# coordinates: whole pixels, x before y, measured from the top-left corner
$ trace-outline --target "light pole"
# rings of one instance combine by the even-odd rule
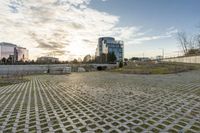
[[[165,54],[164,49],[165,48],[158,48],[162,50],[162,59],[164,59]]]

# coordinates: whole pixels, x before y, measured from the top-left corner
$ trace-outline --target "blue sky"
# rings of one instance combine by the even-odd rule
[[[115,15],[120,16],[120,25],[124,26],[131,25],[141,26],[141,25],[147,28],[155,28],[159,30],[166,27],[175,26],[179,28],[187,29],[195,26],[195,24],[199,23],[200,19],[199,17],[200,7],[199,9],[200,1],[198,0],[123,0],[125,1],[119,0],[108,0],[105,2],[103,2],[99,0],[95,0],[91,2],[90,6],[101,11],[104,11]]]
[[[101,11],[104,11],[115,15],[120,16],[120,21],[117,25],[124,26],[129,26],[133,25],[137,27],[143,27],[143,30],[150,30],[149,34],[155,35],[156,34],[162,34],[166,28],[173,27],[179,31],[184,31],[188,33],[188,34],[192,34],[197,32],[197,25],[200,24],[200,19],[199,15],[200,11],[199,4],[200,6],[200,0],[123,0],[125,1],[119,0],[110,0],[103,2],[96,0],[97,1],[92,1],[90,6],[95,8]],[[135,45],[133,44],[128,46],[127,52],[136,51],[141,51],[141,55],[136,52],[135,56],[141,56],[143,52],[147,52],[146,56],[151,56],[151,52],[155,51],[157,53],[159,50],[156,49],[164,48],[168,54],[168,56],[173,55],[173,52],[180,50],[174,35],[170,38],[168,38],[151,41],[145,42],[139,45]]]
[[[28,48],[29,50],[30,59],[35,59],[40,56],[53,56],[58,57],[62,60],[72,60],[75,58],[82,58],[89,53],[94,56],[98,38],[104,36],[111,36],[124,41],[125,45],[125,57],[129,58],[135,56],[143,56],[154,57],[162,53],[161,49],[165,49],[165,56],[176,56],[181,49],[180,49],[175,37],[178,31],[185,31],[189,35],[198,33],[197,26],[200,22],[199,11],[200,0],[4,0],[0,2],[0,41],[13,43]]]

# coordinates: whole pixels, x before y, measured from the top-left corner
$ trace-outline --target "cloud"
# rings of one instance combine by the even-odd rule
[[[120,17],[104,12],[93,9],[88,6],[91,0],[2,0],[0,3],[0,33],[1,41],[5,41],[17,44],[28,48],[30,52],[30,57],[35,59],[37,57],[43,55],[49,55],[49,53],[53,53],[59,57],[63,59],[76,58],[88,54],[94,54],[97,45],[97,41],[98,37],[103,36],[112,36],[118,39],[124,40],[126,45],[130,45],[139,43],[150,40],[159,39],[166,36],[170,36],[175,30],[174,28],[169,29],[165,35],[157,36],[147,36],[146,33],[142,27],[137,27],[133,26],[127,27],[121,27],[117,26],[120,21]]]
[[[148,35],[146,34],[152,31],[151,29],[144,32],[145,31],[141,28],[143,27],[121,27],[123,28],[118,28],[119,30],[119,32],[117,32],[119,37],[126,41],[127,45],[140,44],[147,41],[150,41],[162,39],[169,38],[173,36],[179,31],[174,27],[167,28],[165,31],[165,33],[163,33],[156,35],[155,33],[151,33],[151,35]]]

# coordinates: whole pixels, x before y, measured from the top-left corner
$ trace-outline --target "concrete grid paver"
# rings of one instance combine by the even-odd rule
[[[117,133],[137,132],[200,132],[200,72],[190,72],[177,75],[153,75],[149,76],[141,75],[127,75],[103,72],[103,73],[93,72],[95,73],[84,73],[68,75],[49,75],[31,76],[29,82],[21,83],[17,85],[13,85],[0,88],[0,130],[3,132],[49,132],[80,133],[84,132],[89,133],[98,132],[110,133],[119,132]]]

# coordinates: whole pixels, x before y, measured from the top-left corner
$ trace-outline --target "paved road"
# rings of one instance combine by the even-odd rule
[[[90,133],[111,132],[125,132],[178,132],[182,131],[187,132],[200,132],[200,72],[198,71],[191,72],[174,75],[128,75],[103,72],[81,73],[66,75],[49,75],[31,76],[29,82],[3,87],[0,88],[0,131],[5,132],[58,132],[75,133],[86,132]]]

